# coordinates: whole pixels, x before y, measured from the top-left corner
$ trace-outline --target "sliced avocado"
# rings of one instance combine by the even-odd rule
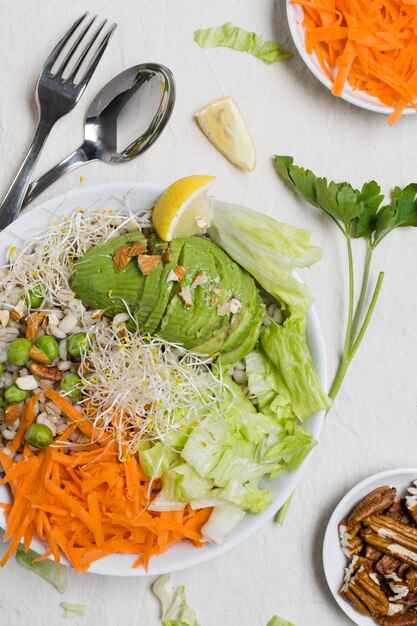
[[[136,258],[132,259],[121,271],[116,272],[114,267],[113,256],[117,249],[124,245],[130,245],[136,241],[140,241],[146,244],[146,239],[141,232],[136,231],[112,238],[106,242],[95,246],[76,262],[72,279],[72,288],[77,296],[87,306],[92,308],[103,309],[108,317],[113,317],[118,313],[126,311],[126,306],[131,310],[135,302],[138,290],[145,279],[138,268]]]
[[[219,276],[213,253],[213,249],[221,250],[211,242],[197,237],[191,237],[186,239],[180,254],[179,263],[186,268],[186,274],[180,283],[176,283],[172,290],[173,295],[157,332],[165,340],[180,343],[190,350],[197,343],[207,340],[229,323],[227,318],[219,316],[217,310],[217,305],[210,305],[210,299],[215,295],[211,288],[212,284],[217,286]],[[191,286],[195,277],[201,272],[205,272],[208,279],[206,283],[195,288]],[[192,307],[187,307],[181,295],[181,289],[189,288],[192,300]],[[216,295],[219,305],[227,300],[227,290],[222,288],[220,293]]]
[[[226,365],[237,362],[245,357],[255,346],[259,338],[261,326],[264,318],[265,312],[263,306],[259,306],[252,320],[252,325],[248,331],[248,333],[242,342],[237,345],[234,349],[221,354],[221,361],[222,365]]]
[[[143,324],[143,329],[147,332],[154,333],[159,324],[168,304],[173,287],[175,282],[171,281],[167,281],[169,273],[177,267],[180,253],[184,243],[184,239],[177,238],[171,241],[169,248],[169,254],[170,258],[169,262],[162,265],[162,270],[159,283],[158,288],[155,292],[155,297],[153,299],[153,305],[148,315]],[[142,302],[146,299],[143,295]]]

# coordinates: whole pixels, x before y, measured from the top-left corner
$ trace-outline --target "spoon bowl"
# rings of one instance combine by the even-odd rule
[[[24,206],[29,203],[63,174],[87,162],[99,160],[113,164],[118,164],[130,161],[146,151],[158,138],[164,129],[171,115],[175,101],[175,83],[171,71],[163,65],[149,63],[134,66],[124,71],[107,83],[94,99],[90,106],[85,123],[84,141],[80,147],[41,177],[30,185],[23,204]]]

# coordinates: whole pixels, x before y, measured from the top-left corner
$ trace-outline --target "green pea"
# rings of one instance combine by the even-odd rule
[[[41,292],[39,285],[35,285],[32,289],[29,289],[25,297],[27,304],[32,308],[39,308],[42,304],[44,297]]]
[[[7,351],[7,356],[9,362],[15,365],[22,366],[26,364],[29,359],[29,352],[31,348],[31,343],[28,339],[22,338],[17,338],[9,344]]]
[[[2,396],[0,396],[0,408],[3,407],[4,401]]]
[[[3,374],[3,366],[1,362],[0,363],[0,378]]]
[[[81,393],[81,378],[77,374],[73,373],[69,373],[64,376],[61,381],[60,386],[61,390],[63,390],[69,397],[73,398],[77,398]]]
[[[36,346],[52,361],[58,357],[59,353],[59,346],[57,342],[52,336],[45,335],[38,338],[35,342]]]
[[[85,352],[88,346],[88,341],[86,333],[80,332],[73,335],[68,339],[67,344],[67,349],[70,355],[78,359],[84,351]]]
[[[25,400],[29,396],[29,392],[21,389],[14,384],[7,388],[4,394],[5,400],[9,403],[19,403]]]
[[[51,430],[47,425],[35,423],[30,426],[27,430],[25,434],[25,438],[28,443],[38,448],[44,448],[48,446],[52,443],[53,439],[53,434]]]

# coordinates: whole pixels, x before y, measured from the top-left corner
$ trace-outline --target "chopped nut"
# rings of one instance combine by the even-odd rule
[[[220,286],[216,284],[213,284],[208,287],[208,290],[213,292],[214,293],[218,295],[221,293],[221,288]]]
[[[0,310],[0,326],[4,329],[7,325],[9,321],[10,316],[10,312],[9,311],[4,309],[5,310]]]
[[[164,264],[171,262],[170,261],[170,252],[169,248],[167,248],[162,252],[161,259]]]
[[[213,296],[210,300],[210,304],[215,305],[219,304],[218,303],[218,298],[217,296]]]
[[[184,277],[186,273],[186,269],[182,266],[179,265],[173,270],[176,276],[177,276],[178,282],[181,282],[182,278]]]
[[[191,284],[191,288],[195,288],[198,286],[205,284],[209,281],[209,277],[205,271],[201,271],[195,276]]]
[[[228,315],[230,311],[230,302],[224,302],[224,303],[218,306],[217,309],[217,314],[222,317]]]
[[[8,426],[9,426],[15,423],[18,418],[19,420],[20,414],[20,409],[19,404],[10,404],[5,408],[4,413],[4,423]]]
[[[363,541],[358,535],[361,528],[361,524],[348,525],[347,520],[345,519],[339,523],[339,533],[340,543],[343,553],[349,558],[355,555],[359,554],[363,546]]]
[[[389,575],[397,570],[401,563],[398,559],[395,558],[388,555],[384,555],[383,557],[379,559],[375,566],[376,571],[383,575]],[[379,550],[376,551],[380,554],[382,553]]]
[[[406,498],[397,498],[389,508],[386,513],[389,516],[404,524],[409,524],[413,522],[407,511],[406,506]]]
[[[397,489],[385,486],[376,489],[366,496],[362,501],[357,504],[349,516],[348,521],[349,525],[363,521],[367,517],[372,514],[380,512],[388,508],[393,502],[397,494]]]
[[[187,307],[193,307],[193,302],[192,297],[191,290],[190,286],[186,286],[181,289],[180,294],[181,298],[183,299],[184,303]]]
[[[367,544],[365,546],[365,553],[364,553],[366,558],[372,561],[376,561],[379,559],[384,558],[383,553],[371,546]],[[380,572],[383,573],[385,572]]]
[[[104,310],[100,309],[96,311],[95,311],[93,315],[91,317],[92,320],[96,320],[101,318],[103,316],[104,312]]]
[[[29,356],[32,360],[36,361],[45,365],[51,364],[51,362],[47,355],[35,345],[32,345],[29,352]]]
[[[16,310],[11,311],[10,314],[10,320],[13,322],[19,322],[21,316],[20,312],[15,309]]]
[[[33,362],[29,364],[29,369],[31,373],[41,378],[46,380],[57,381],[61,380],[62,375],[59,369],[55,366],[51,367],[38,363]]]
[[[178,279],[179,281],[177,274],[173,271],[175,270],[170,270],[167,277],[166,282],[178,282]]]
[[[128,246],[124,245],[117,249],[113,257],[113,261],[114,267],[116,272],[120,272],[128,263],[131,257]]]
[[[413,594],[417,594],[417,570],[411,568],[406,572],[405,576],[408,586],[410,590]]]
[[[230,312],[233,314],[237,314],[241,310],[243,305],[241,301],[240,300],[236,298],[232,298],[232,299],[230,302]]]
[[[38,383],[34,376],[28,375],[16,378],[16,386],[20,389],[26,391],[31,391],[37,388],[38,387]]]
[[[128,249],[128,253],[130,257],[133,257],[138,256],[146,252],[146,245],[139,241],[135,241]]]
[[[32,342],[37,336],[39,327],[46,317],[46,312],[39,312],[37,313],[33,313],[27,316],[26,321],[27,326],[26,331],[26,338]]]
[[[414,522],[417,524],[417,481],[414,481],[413,486],[409,487],[408,490],[409,495],[407,495],[405,499],[405,503],[406,507],[410,514]]]
[[[138,264],[139,268],[144,276],[149,275],[153,270],[157,266],[161,260],[161,256],[157,255],[138,255]]]

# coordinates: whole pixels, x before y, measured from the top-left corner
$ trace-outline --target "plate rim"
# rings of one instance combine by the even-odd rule
[[[228,551],[249,537],[275,515],[300,482],[317,448],[316,445],[297,470],[290,474],[289,484],[285,485],[281,492],[281,496],[273,499],[271,505],[261,513],[255,515],[247,514],[253,521],[244,529],[237,527],[222,546],[211,544],[198,549],[190,546],[188,558],[184,562],[180,559],[168,567],[163,565],[163,557],[178,547],[188,547],[188,544],[178,544],[165,553],[152,558],[147,572],[143,566],[133,569],[131,566],[135,558],[129,560],[127,567],[106,566],[110,559],[123,556],[127,559],[129,555],[110,555],[93,563],[87,573],[113,576],[132,577],[151,576],[173,572],[204,563]],[[124,181],[116,181],[86,186],[81,186],[25,209],[19,217],[0,234],[0,264],[3,258],[2,247],[8,245],[7,238],[12,241],[31,232],[30,219],[37,211],[43,210],[48,214],[50,223],[55,215],[66,215],[85,202],[82,196],[100,196],[91,204],[93,205],[100,201],[105,202],[113,198],[125,203],[131,192],[150,194],[156,198],[168,186],[161,183],[155,183]],[[327,390],[327,368],[324,339],[316,311],[313,305],[307,313],[308,341],[313,345],[315,353],[313,361],[323,387]],[[325,411],[320,411],[308,418],[316,421],[316,426],[312,429],[318,442],[323,426]],[[0,509],[0,528],[4,528],[4,514]],[[39,551],[42,544],[34,539],[34,549]],[[73,202],[75,206],[64,208],[69,202]],[[12,232],[17,225],[17,233]],[[63,557],[62,562],[69,565]],[[6,236],[6,242],[2,242]],[[4,487],[0,487],[0,493]]]

